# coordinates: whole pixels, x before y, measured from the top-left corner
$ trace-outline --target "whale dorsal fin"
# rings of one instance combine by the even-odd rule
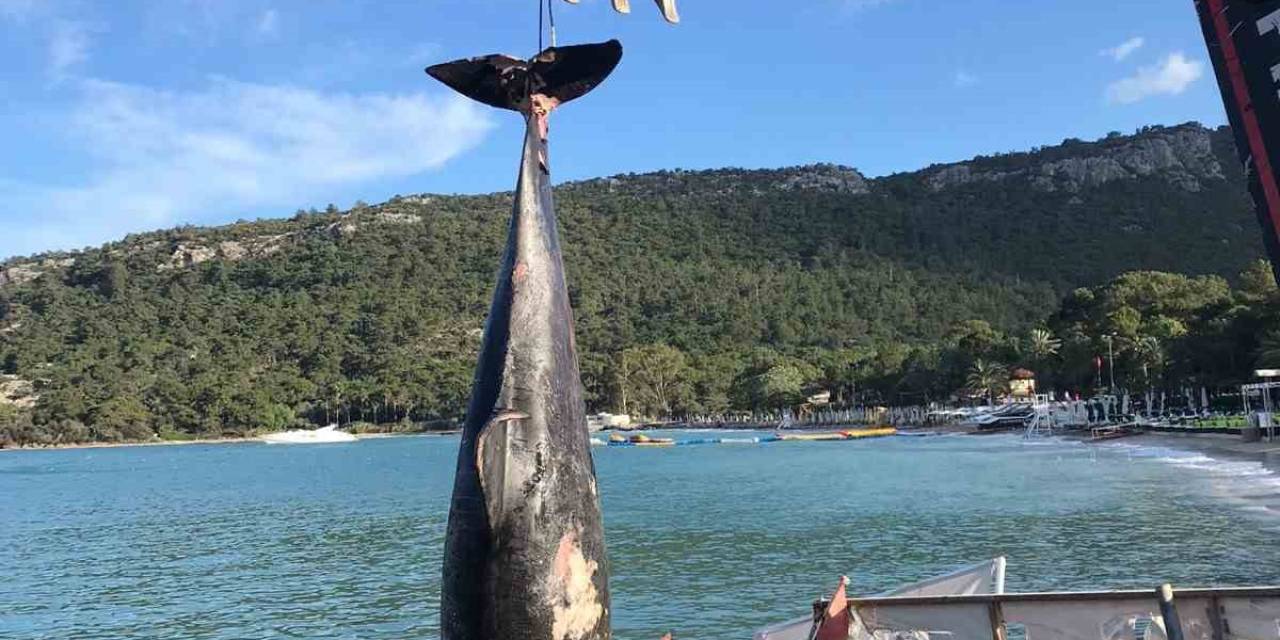
[[[530,94],[544,94],[562,104],[586,94],[600,84],[620,62],[622,47],[616,39],[601,43],[548,48],[527,61],[500,54],[458,60],[427,67],[426,73],[466,96],[494,107],[522,111]]]

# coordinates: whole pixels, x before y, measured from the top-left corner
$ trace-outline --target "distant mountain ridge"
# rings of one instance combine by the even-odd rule
[[[1188,124],[969,160],[871,179],[852,168],[826,164],[763,170],[729,169],[628,174],[561,184],[556,194],[587,390],[594,407],[616,402],[612,371],[616,354],[634,345],[672,344],[707,370],[741,361],[759,348],[797,357],[834,350],[934,344],[961,322],[982,318],[1000,330],[1018,331],[1045,319],[1064,294],[1135,268],[1233,277],[1261,255],[1261,243],[1228,130]],[[262,424],[264,412],[322,420],[335,407],[369,407],[375,396],[420,418],[455,418],[462,409],[510,208],[510,194],[397,196],[385,203],[207,228],[183,228],[137,234],[95,249],[10,259],[0,264],[0,374],[37,381],[36,419],[102,423],[101,413],[145,414],[153,428],[192,434]],[[709,379],[698,393],[723,396]],[[137,399],[136,406],[111,405],[123,397]]]
[[[1063,192],[1075,194],[1117,182],[1133,182],[1143,179],[1158,179],[1178,189],[1192,193],[1223,188],[1233,192],[1230,204],[1249,206],[1239,188],[1243,183],[1234,164],[1227,127],[1211,130],[1192,122],[1170,127],[1152,126],[1130,137],[1116,133],[1092,143],[1069,138],[1063,144],[1024,152],[978,157],[968,161],[935,165],[919,170],[870,180],[853,167],[819,164],[771,169],[678,170],[612,176],[565,183],[556,188],[586,195],[597,187],[609,194],[646,195],[669,189],[696,190],[708,196],[761,195],[770,190],[785,192],[804,191],[844,195],[901,194],[902,181],[921,181],[933,194],[969,186],[1016,189],[1026,187],[1045,193]],[[217,257],[233,260],[274,253],[291,234],[287,233],[209,246],[175,246],[168,267],[196,264]],[[505,196],[508,192],[477,196],[432,195],[396,196],[371,213],[378,220],[411,223],[430,209],[429,204],[441,199],[486,199]],[[26,281],[39,273],[68,266],[76,252],[55,252],[36,260],[17,257],[0,262],[0,285]],[[163,238],[172,232],[167,230],[137,235]],[[1225,222],[1235,231],[1240,220],[1234,217]],[[1068,204],[1083,204],[1078,197],[1067,199]],[[243,224],[209,229],[234,229]]]
[[[978,181],[1002,181],[1019,178],[1028,182],[1031,187],[1046,192],[1062,190],[1074,193],[1109,183],[1154,175],[1165,179],[1178,188],[1194,192],[1203,189],[1202,180],[1220,180],[1225,178],[1219,156],[1214,149],[1214,132],[1194,125],[1184,125],[1167,129],[1153,129],[1142,135],[1131,137],[1117,135],[1092,143],[1070,140],[1055,150],[1071,152],[1071,156],[1057,159],[1041,158],[1024,165],[1010,157],[1002,161],[983,160],[953,164],[925,170],[927,184],[935,191]],[[1058,155],[1042,150],[1039,155]],[[1014,165],[1003,171],[1000,165]]]

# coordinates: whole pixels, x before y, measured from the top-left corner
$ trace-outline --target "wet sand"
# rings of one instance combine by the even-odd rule
[[[1270,517],[1280,516],[1280,437],[1271,442],[1243,442],[1239,435],[1219,434],[1185,434],[1153,433],[1112,441],[1131,445],[1176,451],[1201,457],[1201,461],[1187,460],[1187,466],[1217,475],[1224,498],[1249,504],[1250,509]]]
[[[1280,435],[1272,442],[1244,442],[1239,435],[1223,434],[1195,434],[1149,433],[1120,441],[1153,446],[1160,446],[1202,453],[1210,457],[1253,460],[1261,462],[1270,469],[1280,471]]]

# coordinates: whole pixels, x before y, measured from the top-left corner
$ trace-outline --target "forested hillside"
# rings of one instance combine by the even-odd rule
[[[1261,244],[1228,133],[1191,124],[974,160],[871,180],[848,168],[822,165],[774,170],[665,171],[564,184],[556,193],[590,408],[661,414],[765,407],[791,401],[803,388],[826,387],[843,401],[940,399],[964,381],[939,369],[938,359],[967,336],[988,331],[1008,343],[1060,315],[1059,303],[1076,288],[1101,286],[1123,272],[1144,269],[1234,278],[1260,256]],[[383,423],[458,419],[463,411],[510,205],[510,193],[479,196],[406,195],[380,205],[297,213],[292,218],[138,234],[93,250],[10,259],[0,269],[0,442],[233,435],[309,422],[360,420]],[[657,390],[646,375],[656,368],[678,373],[676,387]]]

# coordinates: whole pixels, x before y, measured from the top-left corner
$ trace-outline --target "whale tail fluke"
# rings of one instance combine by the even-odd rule
[[[501,54],[458,60],[427,67],[426,73],[462,94],[480,102],[499,108],[524,112],[530,95],[542,94],[562,104],[586,94],[600,84],[619,63],[622,53],[622,46],[616,39],[601,43],[548,48],[528,61]]]

